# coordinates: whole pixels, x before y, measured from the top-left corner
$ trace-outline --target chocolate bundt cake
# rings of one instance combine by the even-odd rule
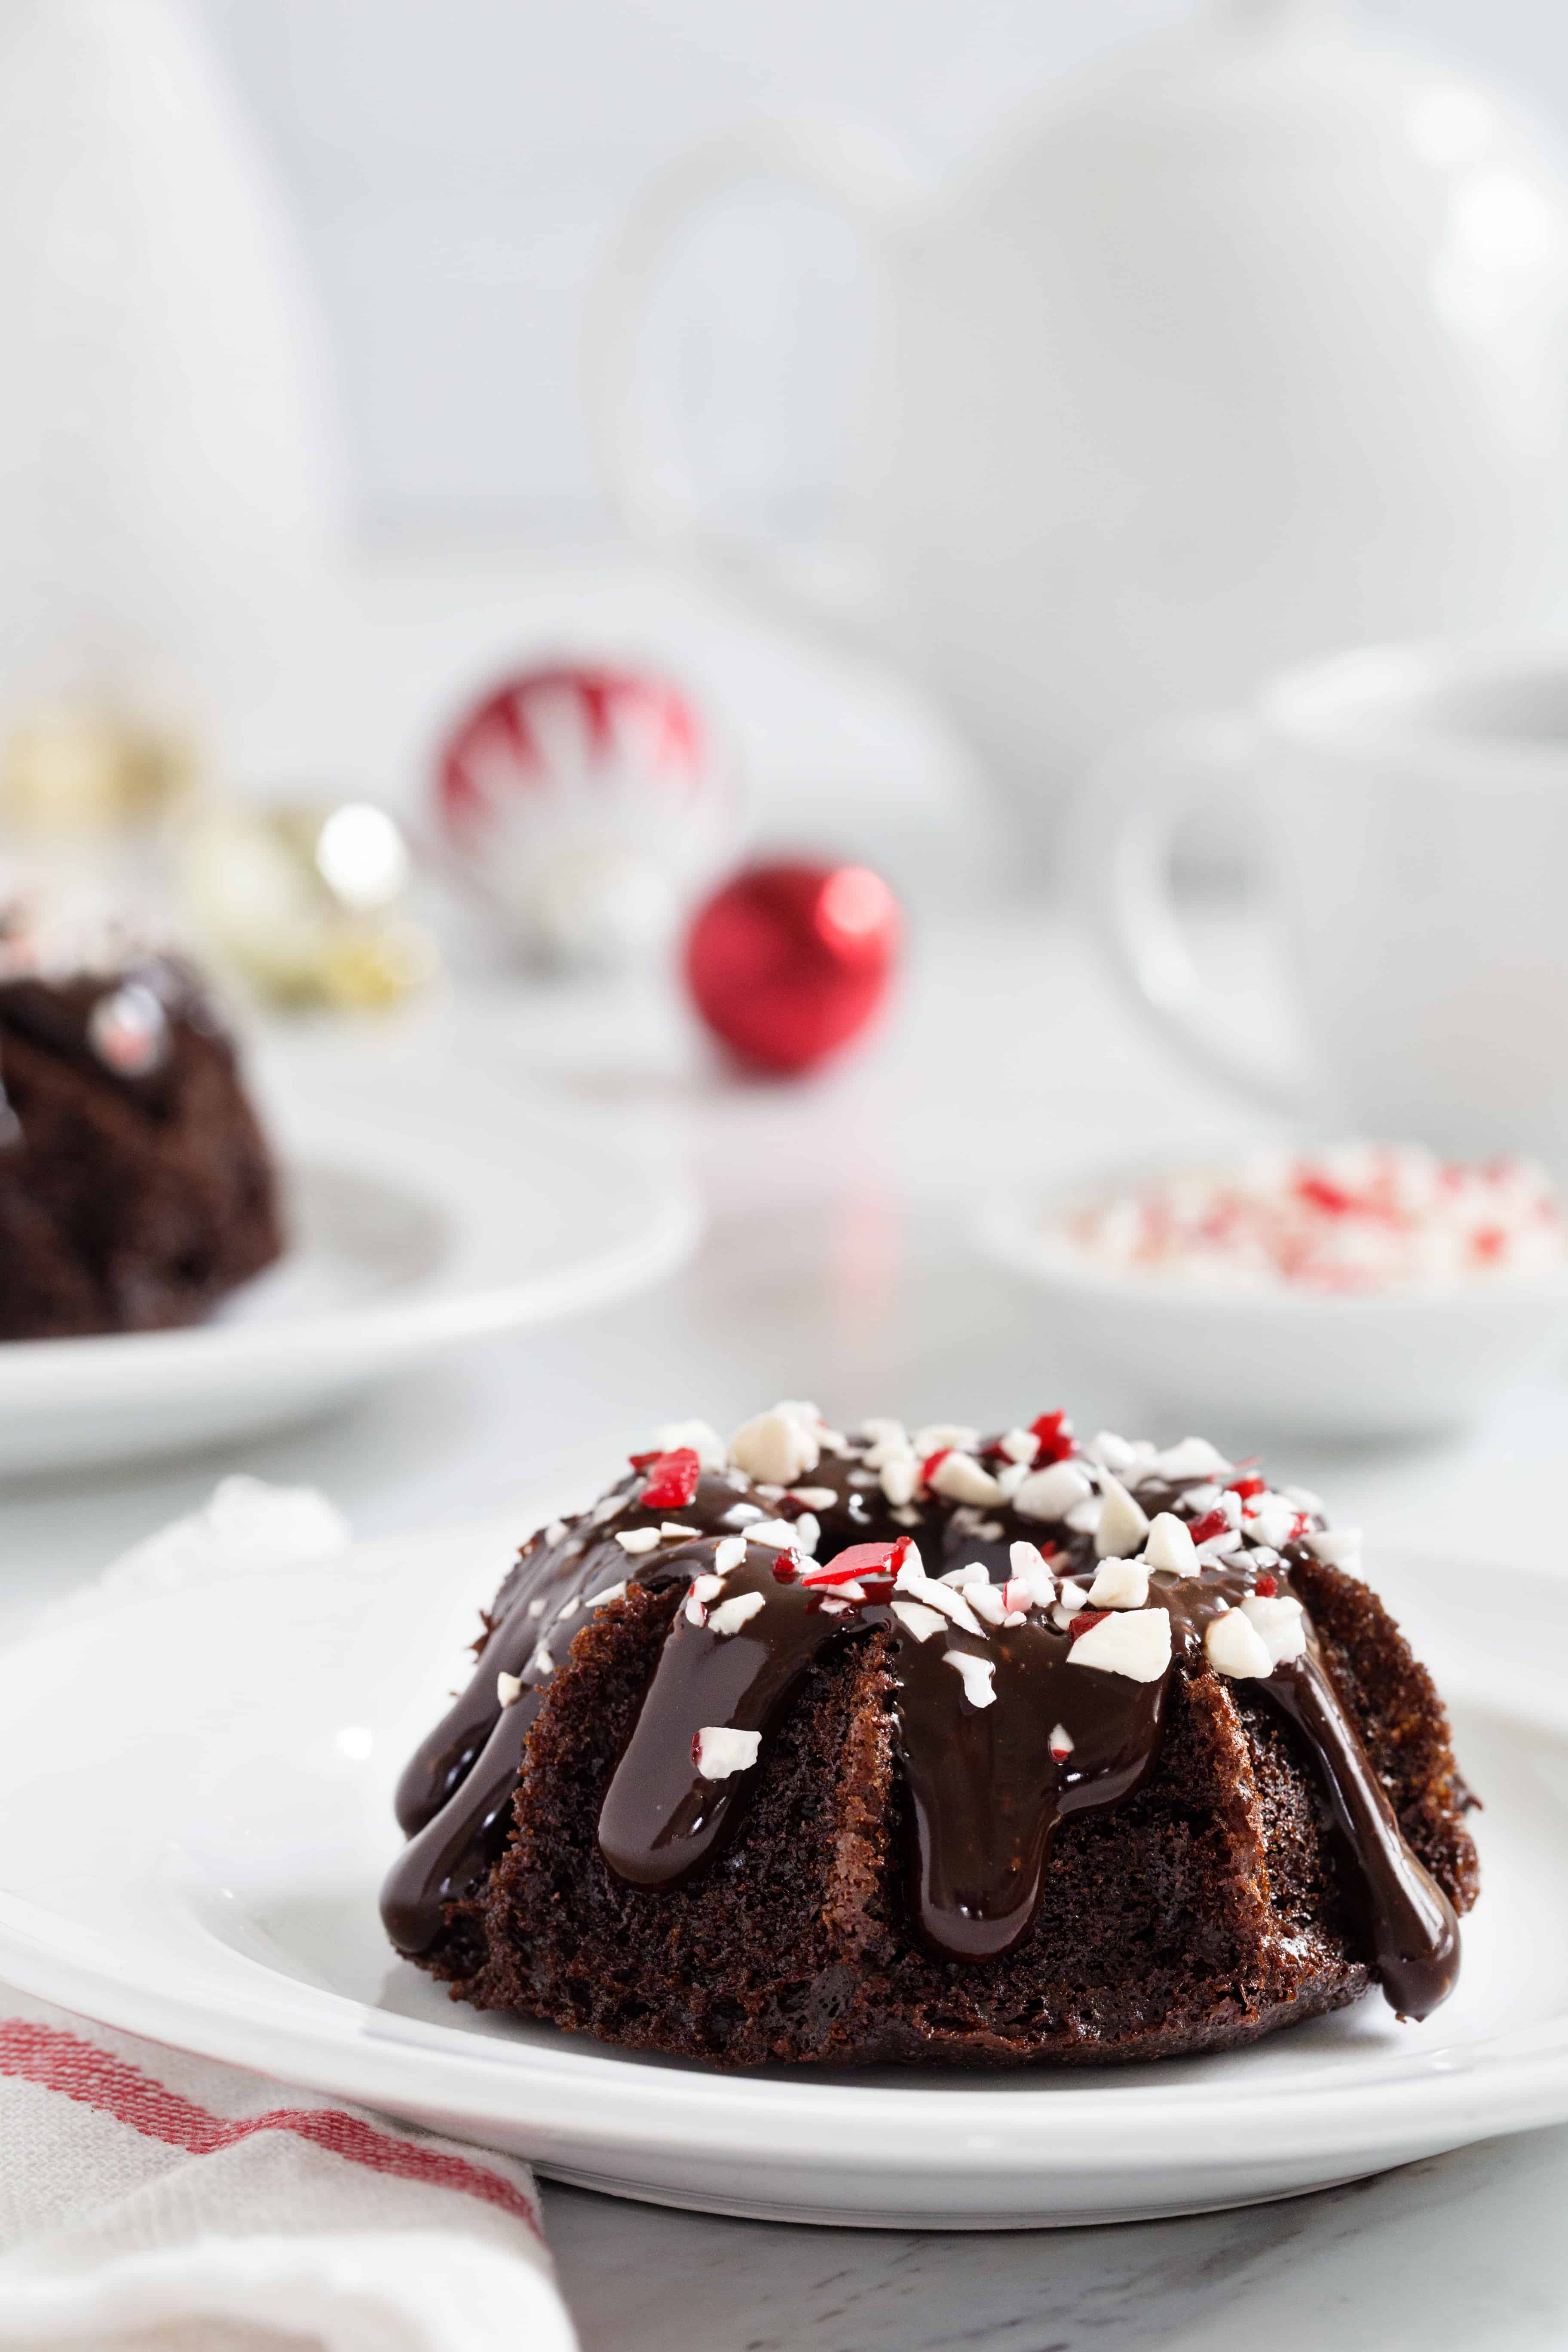
[[[404,1771],[396,1808],[408,1841],[384,1889],[383,1917],[393,1944],[466,2000],[634,2047],[737,2065],[782,2061],[1083,2064],[1220,2049],[1355,2000],[1375,1981],[1398,2013],[1422,2019],[1451,1990],[1478,1869],[1441,1700],[1317,1503],[1190,1438],[1164,1453],[1103,1433],[1080,1448],[1060,1412],[997,1436],[873,1420],[845,1438],[803,1404],[784,1404],[744,1425],[727,1448],[701,1423],[669,1428],[590,1511],[532,1538],[486,1618],[473,1680]]]
[[[193,969],[180,958],[137,943],[110,919],[41,918],[27,901],[14,898],[0,913],[0,1338],[15,1339],[152,1329],[192,1322],[278,1255],[281,1244],[271,1161],[238,1076],[235,1049]]]

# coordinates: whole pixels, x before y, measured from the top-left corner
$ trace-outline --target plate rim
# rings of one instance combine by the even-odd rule
[[[406,1296],[348,1304],[258,1324],[209,1322],[172,1330],[0,1342],[0,1400],[25,1381],[28,1410],[56,1404],[86,1408],[135,1395],[173,1395],[220,1377],[273,1374],[308,1355],[313,1374],[373,1360],[392,1370],[429,1353],[583,1312],[652,1283],[676,1269],[694,1250],[702,1231],[701,1200],[689,1178],[670,1161],[536,1104],[528,1105],[529,1132],[614,1162],[644,1197],[645,1214],[632,1234],[563,1266],[453,1290],[416,1283]],[[313,1111],[287,1118],[277,1157],[284,1178],[306,1171],[388,1179],[373,1162],[378,1141],[353,1122]],[[396,1150],[440,1171],[432,1187],[442,1207],[476,1191],[462,1150],[432,1139],[398,1138]]]

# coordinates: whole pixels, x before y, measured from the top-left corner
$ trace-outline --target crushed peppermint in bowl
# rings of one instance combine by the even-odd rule
[[[1568,1226],[1544,1172],[1531,1162],[1505,1157],[1477,1167],[1443,1160],[1419,1146],[1355,1143],[1316,1150],[1259,1151],[1231,1164],[1158,1175],[1068,1209],[1043,1228],[1046,1238],[1128,1277],[1190,1286],[1294,1290],[1342,1297],[1399,1290],[1425,1291],[1560,1275],[1568,1267]]]
[[[1056,1357],[1081,1348],[1145,1402],[1205,1412],[1222,1427],[1256,1425],[1338,1442],[1420,1435],[1461,1425],[1483,1411],[1497,1391],[1568,1352],[1568,1219],[1542,1171],[1524,1160],[1452,1163],[1418,1146],[1363,1142],[1258,1151],[1203,1166],[1113,1167],[995,1192],[980,1205],[976,1236],[983,1253],[1033,1286],[1028,1305]]]

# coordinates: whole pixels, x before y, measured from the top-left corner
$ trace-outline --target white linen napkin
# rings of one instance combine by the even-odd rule
[[[142,2352],[574,2352],[576,2339],[556,2286],[527,2165],[89,2022],[0,1988],[0,2347],[131,2347]],[[60,1607],[73,1616],[189,1579],[330,1556],[348,1542],[347,1525],[321,1496],[230,1478],[204,1509],[142,1545]]]

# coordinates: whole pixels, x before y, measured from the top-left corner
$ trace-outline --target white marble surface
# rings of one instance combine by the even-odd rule
[[[589,1487],[625,1442],[675,1414],[701,1413],[726,1426],[777,1394],[814,1394],[834,1416],[879,1411],[997,1423],[1067,1401],[1086,1425],[1142,1426],[1137,1375],[1089,1378],[1058,1358],[1033,1299],[973,1257],[963,1221],[975,1184],[1003,1173],[1140,1144],[1175,1150],[1238,1129],[1234,1113],[1165,1068],[1122,1019],[1089,961],[1049,914],[1022,912],[919,933],[899,1017],[869,1052],[815,1082],[784,1088],[725,1080],[658,991],[495,992],[432,1009],[399,1029],[353,1032],[355,1055],[384,1078],[388,1145],[419,1107],[421,1069],[475,1055],[518,1069],[518,1118],[527,1118],[525,1081],[550,1085],[591,1118],[648,1129],[688,1154],[710,1203],[709,1234],[689,1269],[657,1292],[559,1328],[479,1349],[329,1422],[208,1456],[0,1489],[0,1632],[16,1631],[41,1602],[203,1496],[224,1467],[323,1486],[365,1534],[489,1514],[563,1454],[579,1457]],[[1568,2294],[1555,2220],[1568,2189],[1568,2131],[1462,2152],[1357,2188],[1237,2214],[1095,2231],[967,2237],[823,2231],[682,2215],[552,2189],[549,2214],[569,2296],[592,2352],[901,2352],[1252,2345],[1265,2334],[1278,2352],[1409,2346],[1517,2350],[1568,2342]],[[1367,1527],[1371,1550],[1561,1559],[1560,1465],[1568,1437],[1568,1387],[1544,1381],[1510,1397],[1465,1441],[1356,1459],[1275,1446],[1270,1468],[1324,1488],[1340,1519]],[[342,1040],[314,1031],[284,1049],[296,1084],[329,1086]]]

